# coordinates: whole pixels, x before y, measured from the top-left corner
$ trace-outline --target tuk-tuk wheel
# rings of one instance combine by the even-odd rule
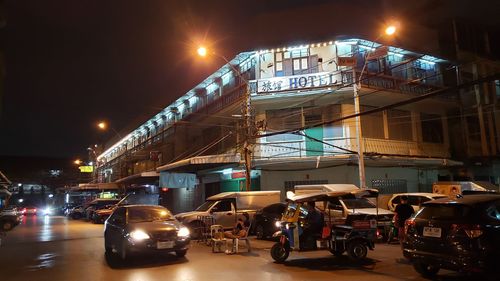
[[[272,258],[278,263],[282,263],[283,262],[288,258],[289,254],[290,251],[279,242],[273,245],[270,251],[271,253]]]
[[[367,256],[367,250],[368,250],[366,245],[360,241],[353,241],[348,245],[347,249],[347,253],[350,259],[354,261],[359,261],[363,259]]]

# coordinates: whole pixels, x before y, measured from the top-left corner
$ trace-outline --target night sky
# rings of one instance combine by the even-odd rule
[[[336,35],[352,35],[372,38],[385,19],[395,18],[408,26],[426,17],[419,17],[424,11],[427,16],[442,19],[456,14],[477,19],[479,14],[489,24],[498,24],[498,9],[489,4],[500,1],[435,1],[431,6],[420,0],[418,4],[398,3],[403,1],[304,1],[293,0],[215,1],[138,1],[113,1],[97,0],[75,1],[65,0],[43,1],[13,1],[6,1],[7,25],[1,33],[5,59],[6,77],[0,123],[0,155],[48,156],[73,158],[84,157],[89,145],[106,141],[114,136],[113,131],[103,132],[96,129],[97,120],[107,120],[113,128],[125,134],[126,128],[145,120],[156,113],[197,84],[223,64],[222,60],[201,61],[193,55],[199,42],[211,44],[218,52],[229,58],[242,51],[329,39]],[[462,3],[482,3],[482,7],[472,7]],[[434,3],[457,3],[449,5]]]

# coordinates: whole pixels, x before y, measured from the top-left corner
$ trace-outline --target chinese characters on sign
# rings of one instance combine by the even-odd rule
[[[282,77],[276,77],[267,79],[263,79],[257,80],[257,93],[262,94],[276,92],[280,91],[297,90],[312,88],[322,87],[326,87],[341,84],[341,80],[340,73],[324,72],[312,74],[300,75]]]

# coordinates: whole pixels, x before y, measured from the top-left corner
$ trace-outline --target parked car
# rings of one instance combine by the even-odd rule
[[[276,203],[267,206],[262,209],[257,211],[254,218],[254,227],[253,229],[258,239],[270,238],[276,231],[280,230],[281,225],[280,223],[283,213],[287,207],[287,203]]]
[[[425,277],[431,277],[437,274],[441,268],[457,271],[472,273],[477,272],[484,272],[489,274],[495,271],[499,274],[498,262],[500,258],[500,195],[468,195],[461,198],[449,199],[441,199],[427,202],[423,204],[423,208],[412,217],[406,221],[405,228],[406,237],[403,243],[403,255],[413,263],[415,270]]]
[[[396,208],[396,206],[401,203],[400,202],[402,196],[407,196],[408,198],[408,203],[412,206],[415,211],[415,212],[419,210],[422,203],[424,203],[428,201],[434,200],[442,198],[446,198],[449,196],[437,193],[399,193],[397,194],[393,194],[393,196],[389,199],[388,204],[388,209],[394,212]]]
[[[20,213],[17,208],[6,208],[0,211],[0,230],[3,231],[8,231],[15,227],[16,226],[21,222],[21,217]]]
[[[123,197],[120,201],[113,205],[109,205],[104,208],[95,211],[92,216],[91,219],[93,223],[104,223],[106,219],[110,216],[115,209],[121,206],[130,205],[158,205],[158,196],[153,194],[139,194],[131,193]]]
[[[111,215],[114,210],[114,209],[118,207],[118,204],[114,204],[116,205],[109,205],[104,208],[97,210],[95,210],[91,218],[91,221],[96,224],[100,224],[104,223],[107,218]]]
[[[67,216],[71,218],[76,220],[79,219],[83,218],[85,215],[85,210],[83,206],[81,205],[80,205],[73,208],[69,211]]]
[[[23,215],[37,215],[38,210],[37,207],[33,206],[27,206],[23,207],[21,211]]]
[[[270,204],[280,202],[280,191],[248,191],[246,192],[225,192],[214,195],[206,199],[206,202],[199,206],[196,210],[189,212],[176,214],[176,219],[191,228],[193,238],[198,238],[202,236],[200,230],[204,223],[200,218],[212,218],[218,225],[222,225],[224,229],[232,229],[235,221],[235,216],[241,217],[248,216],[252,225],[256,211]]]
[[[63,215],[68,216],[71,211],[74,207],[78,206],[78,204],[76,203],[66,203],[60,208],[59,212]]]
[[[98,210],[114,205],[120,201],[119,199],[96,199],[92,201],[85,207],[85,218],[89,220],[91,220],[95,211]]]
[[[175,219],[169,210],[161,206],[143,205],[129,205],[116,208],[112,214],[105,222],[104,241],[105,250],[108,255],[115,251],[123,260],[127,259],[131,253],[138,252],[174,252],[179,257],[185,256],[187,252],[190,240],[190,233],[188,228],[184,226]]]

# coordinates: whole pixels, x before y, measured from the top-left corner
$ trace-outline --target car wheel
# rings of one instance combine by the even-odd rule
[[[348,244],[347,249],[347,253],[350,259],[356,262],[357,262],[365,258],[368,250],[366,245],[363,243],[359,241],[353,241]]]
[[[180,258],[184,257],[187,253],[187,249],[183,250],[179,250],[175,251],[177,257]]]
[[[8,231],[12,229],[14,226],[14,224],[12,222],[8,221],[4,221],[2,224],[1,230],[2,229],[4,231]]]
[[[264,227],[260,224],[258,224],[255,229],[256,238],[259,239],[263,239],[265,238],[264,231]]]
[[[273,245],[270,251],[271,252],[271,256],[277,263],[281,263],[285,261],[288,258],[290,251],[279,242]]]
[[[416,271],[424,277],[428,277],[426,278],[432,277],[436,275],[440,269],[438,266],[431,265],[420,261],[415,261],[413,264],[414,267]]]

